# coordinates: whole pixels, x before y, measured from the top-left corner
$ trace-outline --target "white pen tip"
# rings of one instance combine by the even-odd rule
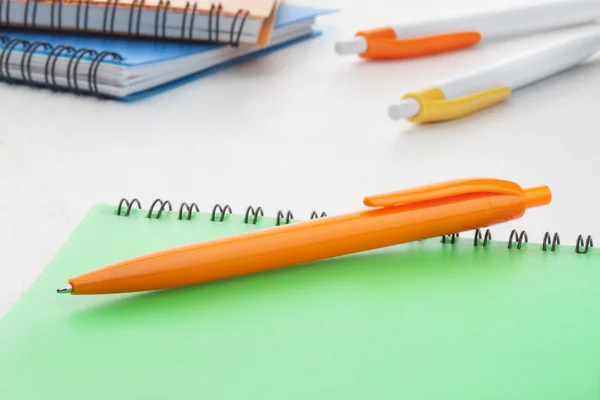
[[[395,120],[399,120],[412,117],[418,114],[420,110],[420,106],[417,100],[411,99],[406,99],[396,104],[390,105],[388,109],[388,115],[391,119]]]
[[[336,53],[340,55],[357,54],[364,53],[367,49],[367,44],[364,38],[359,36],[354,38],[350,40],[343,41],[339,41],[335,43],[335,49]]]
[[[68,284],[65,284],[57,289],[57,293],[62,294],[70,293],[74,290],[73,289],[72,285]]]

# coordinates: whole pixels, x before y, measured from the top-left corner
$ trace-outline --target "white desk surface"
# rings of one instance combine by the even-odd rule
[[[313,208],[334,214],[362,208],[362,196],[461,177],[487,176],[513,180],[524,186],[548,184],[553,191],[554,199],[549,207],[530,210],[522,219],[493,228],[494,238],[507,240],[511,228],[528,230],[530,241],[541,242],[545,231],[559,232],[563,243],[574,244],[578,234],[592,234],[600,244],[600,100],[600,61],[592,60],[572,70],[514,93],[508,102],[462,120],[425,126],[390,121],[386,115],[388,103],[398,100],[404,92],[424,87],[477,66],[554,40],[569,31],[553,32],[419,60],[388,62],[365,62],[355,57],[342,58],[333,53],[334,40],[352,36],[356,30],[385,24],[520,4],[521,0],[443,0],[346,2],[339,0],[326,3],[341,8],[340,13],[319,19],[322,36],[137,103],[105,101],[13,85],[0,84],[0,314],[4,314],[52,258],[93,203],[116,203],[123,197],[139,197],[147,208],[157,196],[175,203],[195,201],[206,211],[216,202],[228,203],[239,213],[248,205],[261,205],[269,215],[280,209],[292,209],[296,218],[307,218]],[[323,4],[321,0],[309,0],[304,3]]]

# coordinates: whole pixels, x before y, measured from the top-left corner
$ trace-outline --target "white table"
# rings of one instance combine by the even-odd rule
[[[174,202],[195,201],[205,210],[218,202],[227,202],[239,213],[248,205],[261,205],[269,215],[281,208],[293,210],[296,218],[307,218],[313,208],[333,214],[362,208],[362,196],[460,177],[487,176],[513,180],[524,186],[548,184],[555,195],[551,206],[529,211],[523,219],[493,228],[494,239],[507,240],[511,229],[527,229],[530,241],[541,242],[545,231],[560,232],[563,243],[574,244],[578,234],[592,234],[600,243],[600,194],[597,175],[600,170],[600,62],[592,60],[580,67],[515,93],[506,103],[461,120],[425,126],[393,122],[386,115],[388,105],[409,90],[418,89],[490,61],[555,40],[561,33],[554,32],[440,56],[409,61],[369,63],[354,57],[342,58],[333,53],[334,40],[352,36],[357,29],[421,18],[514,5],[521,1],[425,0],[378,2],[328,2],[343,9],[340,13],[320,19],[323,36],[131,105],[0,83],[0,265],[0,315],[4,314],[49,262],[93,203],[117,203],[121,197],[139,197],[146,207],[158,196]]]

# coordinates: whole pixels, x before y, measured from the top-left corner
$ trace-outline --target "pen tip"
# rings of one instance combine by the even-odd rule
[[[367,49],[367,45],[366,40],[362,37],[356,37],[350,40],[336,42],[334,46],[335,52],[339,55],[360,54],[365,52]]]
[[[73,290],[73,289],[72,285],[68,284],[62,286],[57,289],[57,293],[62,294],[67,294],[72,292]]]
[[[388,116],[393,120],[399,120],[412,117],[416,115],[420,112],[420,105],[417,100],[411,99],[405,99],[398,103],[390,105],[388,109]]]

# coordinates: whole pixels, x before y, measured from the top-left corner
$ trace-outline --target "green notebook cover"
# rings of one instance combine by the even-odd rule
[[[146,219],[147,210],[132,210],[128,216],[118,216],[115,204],[94,206],[44,272],[0,321],[0,399],[17,400],[49,399],[202,400],[390,399],[531,400],[600,399],[600,252],[594,249],[579,255],[572,246],[559,246],[554,252],[531,243],[509,249],[505,240],[474,246],[473,239],[462,237],[445,245],[437,238],[319,262],[195,286],[149,293],[80,297],[56,294],[55,289],[70,277],[125,258],[167,247],[273,226],[276,218],[265,216],[245,223],[243,212],[212,221],[210,212],[193,213],[191,220],[179,220],[176,210]]]

